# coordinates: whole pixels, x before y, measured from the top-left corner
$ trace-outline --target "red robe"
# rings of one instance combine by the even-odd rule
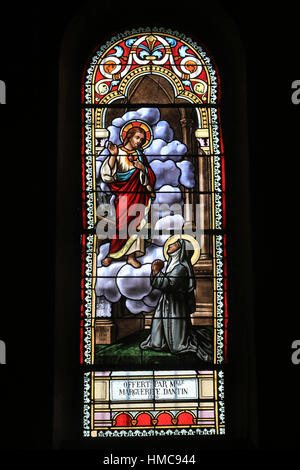
[[[115,255],[112,257],[116,259],[124,255],[118,255],[118,253],[127,242],[130,237],[128,234],[128,228],[130,223],[134,222],[134,226],[138,227],[140,223],[145,217],[145,211],[151,198],[151,193],[146,187],[148,185],[154,188],[155,180],[155,175],[144,155],[142,155],[143,163],[147,170],[148,182],[146,186],[143,185],[140,181],[140,170],[136,169],[128,180],[124,181],[116,181],[108,184],[111,190],[116,197],[114,202],[116,209],[116,234],[111,239],[109,256]],[[134,204],[142,204],[144,208],[143,212],[132,215],[128,215],[128,209]],[[119,234],[126,231],[126,238],[120,238]],[[148,223],[150,220],[150,211],[148,216]],[[123,209],[127,206],[127,210]]]

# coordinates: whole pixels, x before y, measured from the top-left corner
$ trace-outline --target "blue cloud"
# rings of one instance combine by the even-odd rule
[[[159,189],[164,185],[178,186],[179,184],[180,171],[172,160],[168,160],[163,162],[158,160],[153,160],[150,165],[155,174],[156,178],[155,189]]]
[[[194,166],[191,161],[185,160],[184,161],[178,162],[177,161],[176,166],[180,169],[181,173],[179,180],[182,185],[188,188],[193,188],[195,184]]]
[[[164,121],[160,121],[153,127],[153,131],[154,139],[162,139],[167,142],[171,142],[173,140],[174,136],[174,132],[172,128],[170,126],[168,122]]]

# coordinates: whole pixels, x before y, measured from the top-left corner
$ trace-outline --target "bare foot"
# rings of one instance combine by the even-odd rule
[[[140,262],[136,260],[135,256],[131,255],[129,255],[127,259],[127,263],[131,265],[135,268],[139,268],[141,265],[141,263]]]
[[[112,258],[111,257],[107,257],[103,259],[101,263],[102,265],[102,266],[106,267],[110,265],[112,261]]]

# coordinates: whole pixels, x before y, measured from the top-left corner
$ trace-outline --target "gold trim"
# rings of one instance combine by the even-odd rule
[[[211,112],[209,108],[208,113],[208,126],[209,136],[210,152],[211,158],[210,156],[211,166],[211,185],[212,205],[212,229],[215,230],[215,213],[214,194],[215,189],[214,180],[215,182],[214,174],[214,170],[213,149],[213,144],[212,131],[211,116]]]
[[[134,375],[130,376],[123,374],[125,375],[115,376],[110,376],[110,380],[112,381],[117,380],[136,380],[139,379],[140,381],[142,376],[143,380],[150,379],[158,379],[156,380],[164,379],[168,379],[189,378],[193,378],[197,379],[198,377],[195,371],[195,374],[178,374],[160,375],[150,375],[152,374],[146,375]],[[102,375],[100,378],[96,377],[96,380],[103,380]],[[213,375],[207,376],[212,379]]]
[[[158,425],[146,426],[126,426],[128,427],[122,426],[116,426],[114,425],[110,427],[98,426],[100,427],[96,429],[103,430],[109,429],[120,430],[129,430],[144,429],[148,430],[155,429],[168,429],[172,430],[174,427],[174,429],[193,428],[197,429],[198,428],[215,428],[215,424],[206,425],[204,424],[192,424],[194,425],[188,424],[190,425],[162,425],[156,426]]]
[[[133,150],[128,150],[124,145],[123,135],[122,134],[126,132],[127,133],[131,128],[137,129],[142,128],[145,132],[146,133],[150,133],[150,137],[149,139],[145,139],[145,141],[142,145],[143,149],[149,146],[152,142],[153,138],[153,133],[151,128],[149,124],[146,122],[139,119],[132,119],[134,120],[130,120],[121,128],[119,133],[120,139],[123,145],[122,149],[124,149],[128,154],[132,153],[137,151]],[[135,127],[134,125],[133,127],[133,123],[138,123],[136,122],[140,123],[140,125]]]
[[[92,371],[91,374],[91,430],[95,429],[94,428],[94,382],[94,371]]]
[[[95,158],[96,160],[95,153],[95,111],[96,110],[92,109],[92,142],[93,148],[92,152],[93,158],[92,156],[93,176],[93,196],[94,216],[94,226],[97,222],[96,213],[96,190],[95,192],[96,186],[96,178],[95,173],[96,173],[95,169],[96,167]]]
[[[205,108],[198,108],[200,112],[201,116],[201,129],[208,129],[208,118],[207,109]]]
[[[215,236],[214,234],[212,238],[213,240],[213,289],[214,307],[213,311],[214,331],[214,364],[216,364],[216,351],[217,345],[216,330],[217,332],[216,325],[216,255],[215,240]]]
[[[93,244],[93,272],[92,293],[92,312],[91,333],[92,336],[91,341],[91,364],[94,364],[95,348],[95,325],[96,317],[95,313],[96,307],[96,303],[95,299],[96,297],[95,286],[96,282],[97,266],[97,256],[95,248],[96,247],[97,239],[97,235],[94,235]]]
[[[217,436],[219,433],[219,427],[218,410],[218,400],[217,377],[217,373],[218,372],[214,371],[214,385],[215,403],[215,414],[216,432]]]
[[[212,130],[211,119],[211,112],[209,108],[208,113],[208,121],[209,143],[210,147],[209,150],[211,155],[210,159],[211,175],[211,203],[212,225],[212,230],[215,230],[215,193],[214,195],[215,187],[214,167],[213,150]],[[216,364],[217,335],[216,310],[216,255],[215,236],[213,236],[213,254],[212,252],[213,260],[213,283],[214,289],[213,287],[214,307],[213,311],[214,333],[214,364]]]

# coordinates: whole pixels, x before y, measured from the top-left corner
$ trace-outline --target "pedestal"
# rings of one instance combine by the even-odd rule
[[[196,302],[196,308],[195,312],[191,316],[191,321],[193,326],[209,326],[213,325],[213,290],[212,267],[212,260],[206,259],[201,259],[195,264],[194,268],[196,280],[195,298]]]
[[[95,343],[98,345],[110,345],[115,343],[119,340],[125,337],[135,333],[144,329],[144,317],[142,313],[137,315],[129,314],[125,314],[122,317],[113,319],[114,318],[106,319],[96,319],[95,326]]]
[[[95,343],[98,344],[113,344],[116,340],[117,334],[116,336],[117,330],[117,328],[115,323],[110,319],[97,319],[95,323]]]

